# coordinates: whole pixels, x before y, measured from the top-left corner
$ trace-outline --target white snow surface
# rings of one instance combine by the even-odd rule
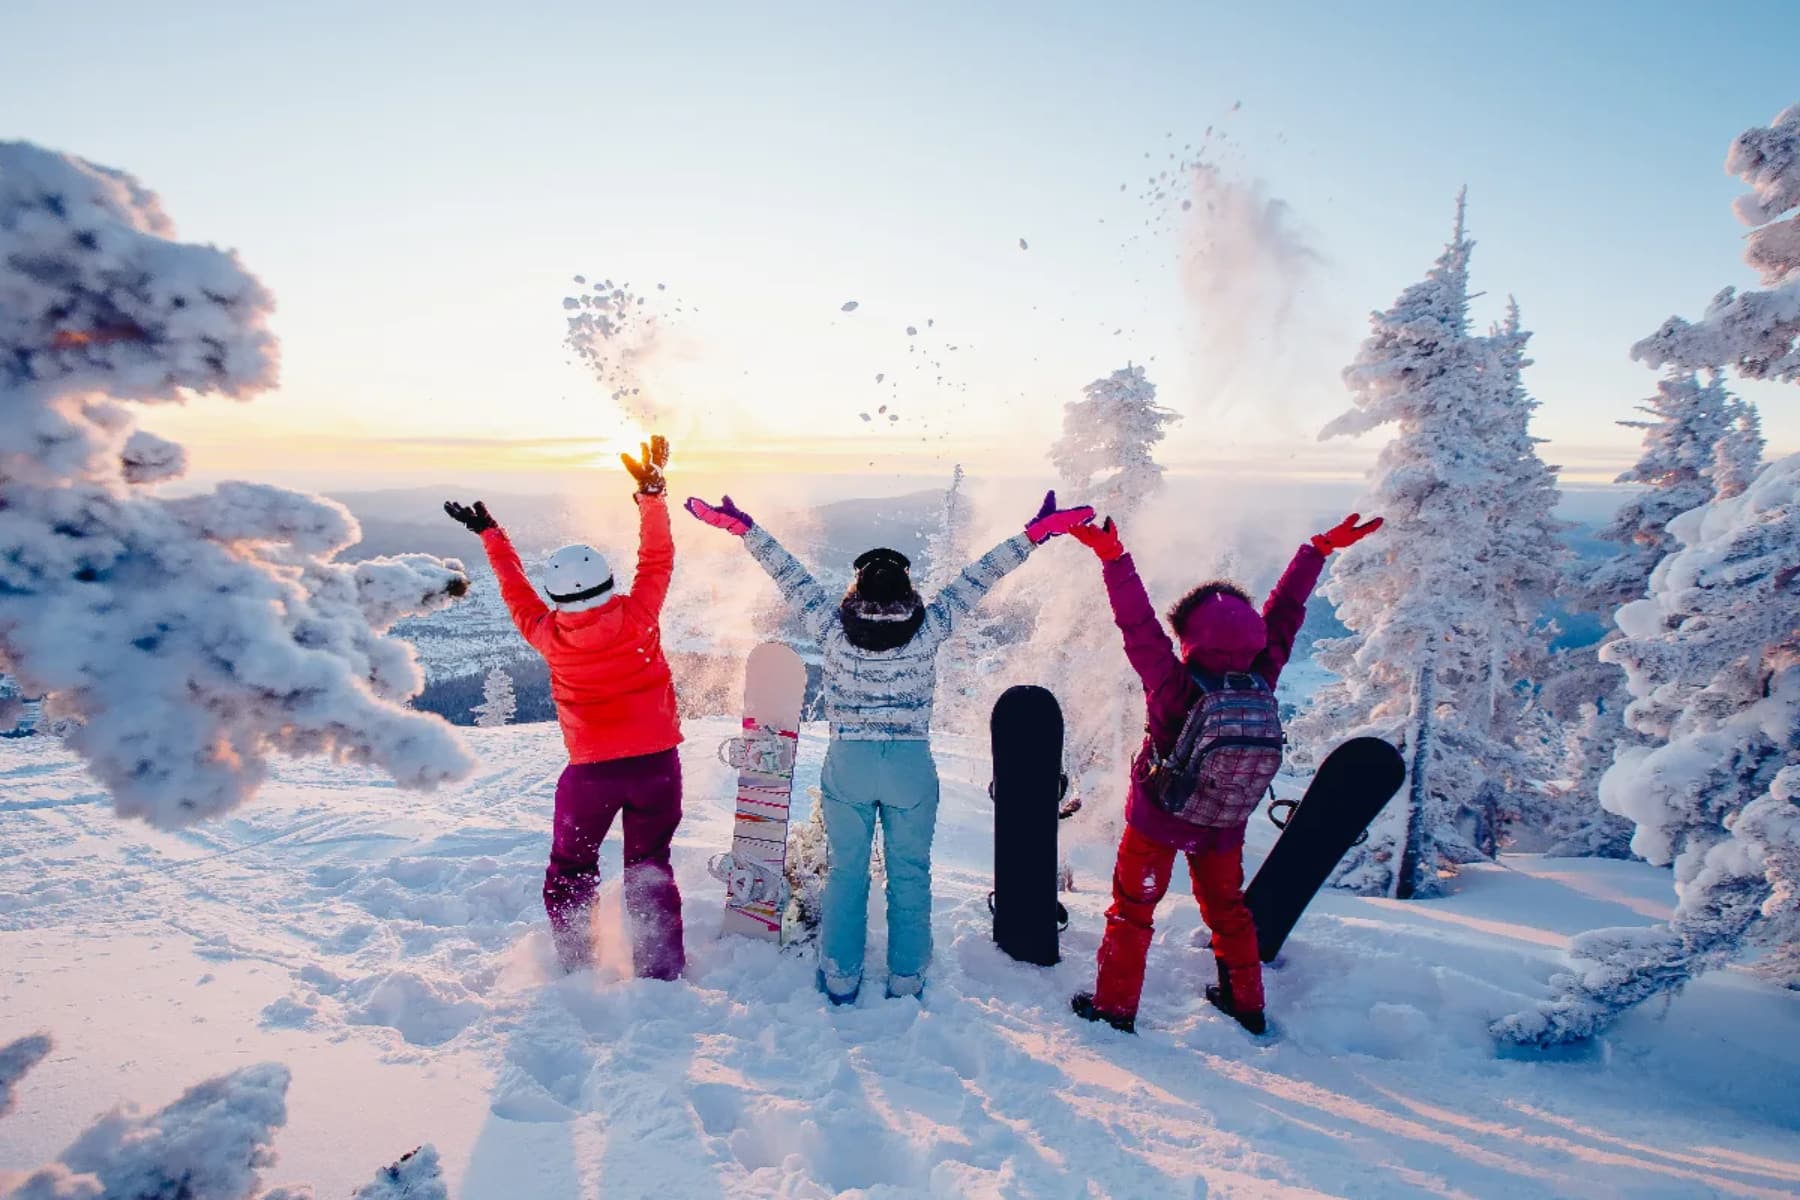
[[[401,791],[376,771],[309,760],[277,763],[259,803],[179,833],[116,819],[102,790],[49,738],[0,745],[0,1044],[48,1028],[57,1049],[16,1085],[14,1112],[0,1120],[0,1175],[53,1161],[102,1113],[123,1102],[158,1111],[202,1080],[266,1061],[292,1072],[271,1180],[308,1179],[319,1196],[348,1195],[402,1148],[434,1143],[453,1197],[958,1196],[1790,1196],[1800,1188],[1800,1005],[1792,994],[1730,969],[1627,1016],[1587,1055],[1550,1059],[1497,1059],[1487,1024],[1541,996],[1575,933],[1666,920],[1673,901],[1671,875],[1641,863],[1514,856],[1464,869],[1443,899],[1405,903],[1329,892],[1313,905],[1268,980],[1276,1040],[1256,1043],[1200,1001],[1213,969],[1192,900],[1173,894],[1161,910],[1137,1038],[1075,1020],[1066,997],[1090,982],[1111,864],[1100,847],[1078,847],[1062,965],[1042,970],[1005,959],[988,937],[992,834],[984,739],[937,739],[945,786],[935,864],[937,956],[924,1002],[881,999],[882,903],[872,902],[871,982],[858,1006],[834,1011],[813,990],[810,958],[718,934],[721,898],[704,861],[729,843],[732,781],[713,755],[730,722],[692,722],[683,755],[689,799],[675,854],[689,931],[690,975],[673,985],[626,977],[616,836],[603,852],[597,969],[564,979],[555,972],[538,896],[562,747],[550,724],[471,730],[477,774],[429,795]],[[795,818],[803,821],[825,748],[821,729],[803,736]],[[1250,858],[1260,859],[1274,831],[1258,821]]]

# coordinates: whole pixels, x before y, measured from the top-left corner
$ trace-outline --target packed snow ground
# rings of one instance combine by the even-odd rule
[[[308,1179],[322,1196],[348,1194],[377,1165],[426,1140],[438,1145],[456,1197],[952,1196],[1790,1196],[1800,1188],[1800,1003],[1736,970],[1709,975],[1670,1003],[1631,1015],[1593,1052],[1552,1062],[1496,1059],[1486,1023],[1542,994],[1569,935],[1603,924],[1650,924],[1670,911],[1670,875],[1639,864],[1516,857],[1466,873],[1446,900],[1402,904],[1328,893],[1301,924],[1269,986],[1279,1040],[1258,1045],[1199,1001],[1212,969],[1193,902],[1173,895],[1163,906],[1138,1038],[1074,1020],[1066,996],[1090,981],[1110,864],[1097,846],[1080,851],[1063,965],[1046,971],[1005,960],[987,936],[992,823],[981,740],[940,738],[945,788],[936,861],[937,960],[925,1003],[881,1000],[878,973],[857,1008],[831,1011],[813,990],[809,959],[717,935],[721,896],[704,863],[729,840],[732,782],[713,754],[729,723],[695,722],[685,751],[689,813],[675,847],[689,930],[690,978],[674,985],[625,978],[615,837],[603,858],[600,970],[564,980],[554,973],[538,897],[561,746],[552,725],[470,731],[483,765],[473,780],[430,796],[401,792],[371,773],[319,763],[283,764],[259,799],[223,820],[177,835],[115,820],[100,789],[48,738],[0,743],[0,1042],[47,1027],[57,1048],[18,1088],[16,1111],[0,1121],[0,1172],[42,1163],[120,1099],[159,1107],[202,1078],[266,1059],[285,1061],[295,1074],[272,1180]],[[822,729],[803,740],[798,818],[821,765]],[[881,964],[880,903],[875,902],[871,970]],[[1257,823],[1253,858],[1274,832]]]

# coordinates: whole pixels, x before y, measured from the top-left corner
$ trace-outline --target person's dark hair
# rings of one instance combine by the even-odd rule
[[[1167,617],[1171,627],[1178,636],[1182,633],[1186,620],[1201,604],[1218,595],[1228,595],[1252,604],[1248,594],[1236,584],[1223,580],[1214,580],[1199,585],[1184,596],[1168,610]]]

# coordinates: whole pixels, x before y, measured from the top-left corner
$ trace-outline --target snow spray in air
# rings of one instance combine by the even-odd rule
[[[630,283],[615,284],[610,278],[590,285],[586,277],[577,274],[573,281],[585,289],[562,300],[567,317],[566,345],[580,358],[624,415],[643,427],[658,424],[669,412],[654,399],[643,378],[648,364],[665,346],[664,322],[667,314],[657,294],[666,294],[666,284],[656,284],[656,294],[636,291]],[[677,301],[668,312],[680,313],[684,307]]]

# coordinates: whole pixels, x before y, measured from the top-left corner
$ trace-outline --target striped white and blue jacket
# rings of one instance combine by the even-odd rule
[[[858,741],[928,740],[936,681],[936,656],[957,626],[1001,578],[1024,563],[1035,546],[1023,532],[1003,542],[966,568],[928,604],[922,625],[909,643],[889,651],[862,650],[849,641],[842,626],[838,604],[794,557],[758,525],[744,536],[746,547],[775,582],[822,653],[824,705],[832,737]]]

